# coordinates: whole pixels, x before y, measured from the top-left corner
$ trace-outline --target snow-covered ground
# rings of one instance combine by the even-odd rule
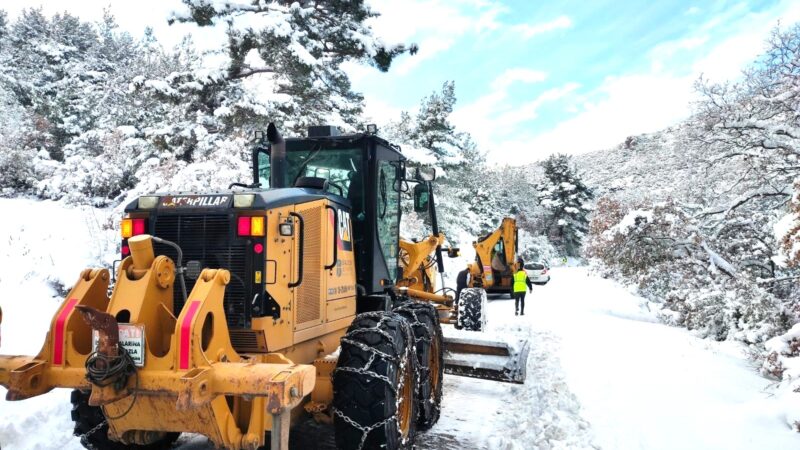
[[[511,299],[490,300],[490,330],[483,336],[513,340],[525,336],[531,343],[527,382],[522,386],[446,375],[442,420],[431,430],[419,436],[418,448],[525,449],[776,449],[800,447],[800,435],[792,432],[779,412],[787,410],[771,392],[770,381],[760,377],[740,348],[731,343],[718,343],[694,338],[687,331],[659,324],[640,304],[641,300],[616,283],[593,276],[581,267],[553,268],[551,282],[530,294],[525,316],[514,316]],[[108,258],[116,239],[111,232],[101,230],[108,213],[90,208],[72,208],[51,202],[0,199],[0,208],[8,211],[0,225],[0,303],[4,312],[2,354],[34,354],[39,350],[52,314],[59,302],[56,286],[73,282],[82,268]],[[39,449],[82,448],[72,434],[67,390],[60,390],[23,402],[0,402],[0,446],[4,449]],[[186,436],[180,441],[183,449],[210,449],[204,438]],[[326,436],[315,441],[330,445],[330,429],[320,426],[314,431]]]
[[[109,252],[114,250],[113,232],[102,230],[109,213],[89,207],[70,207],[57,202],[22,199],[0,199],[0,210],[5,211],[0,222],[0,306],[3,310],[2,339],[0,354],[17,354],[36,355],[41,348],[53,314],[63,299],[58,290],[71,287],[85,267],[98,267],[99,261],[110,260]],[[0,446],[4,449],[30,449],[83,448],[73,436],[68,390],[57,390],[42,396],[19,402],[5,402],[6,389],[0,386]]]
[[[771,382],[759,376],[740,346],[733,343],[719,343],[696,338],[685,330],[660,324],[640,306],[642,300],[611,281],[592,276],[583,268],[557,268],[552,271],[552,283],[534,291],[526,318],[538,332],[549,332],[558,340],[551,350],[558,353],[567,384],[581,404],[581,416],[590,423],[596,445],[608,449],[778,449],[800,447],[800,435],[792,431],[779,412],[786,410],[770,392]]]

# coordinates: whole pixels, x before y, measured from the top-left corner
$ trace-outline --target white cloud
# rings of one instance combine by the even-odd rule
[[[573,24],[571,19],[567,16],[563,15],[551,21],[535,24],[521,24],[513,26],[512,29],[520,34],[522,38],[529,39],[537,35],[560,29],[566,29],[571,28]]]
[[[513,127],[527,121],[533,120],[537,118],[539,109],[546,103],[554,102],[563,98],[577,90],[581,86],[576,83],[567,83],[565,85],[547,90],[531,101],[524,103],[518,107],[503,113],[495,118],[495,122],[499,124],[504,128]]]
[[[376,35],[388,45],[418,43],[419,51],[416,55],[400,58],[393,70],[404,76],[423,62],[449,49],[463,36],[469,33],[479,33],[500,28],[497,18],[506,9],[501,5],[479,1],[415,0],[369,0],[369,6],[382,15],[369,21]]]
[[[402,109],[391,105],[376,98],[370,98],[365,101],[364,116],[365,114],[365,122],[379,124],[379,125],[386,124],[390,122],[398,120],[402,112]]]
[[[564,109],[573,115],[544,132],[534,133],[524,131],[536,117],[529,104],[523,104],[507,111],[500,117],[513,118],[518,114],[525,118],[512,132],[493,140],[489,160],[517,164],[539,160],[554,152],[580,153],[612,147],[623,141],[627,136],[660,130],[678,122],[690,114],[691,103],[696,97],[693,85],[700,74],[715,81],[738,78],[740,71],[755,59],[764,49],[764,42],[779,19],[785,24],[800,21],[800,2],[785,0],[773,8],[761,12],[744,14],[739,4],[731,8],[739,13],[733,14],[729,8],[722,16],[713,19],[697,30],[697,34],[657,45],[648,54],[652,63],[650,71],[629,74],[607,79],[598,87],[587,94],[587,101],[582,105],[569,104]],[[730,36],[707,49],[708,37],[711,32]],[[691,50],[695,60],[688,59],[684,53]]]
[[[445,51],[455,44],[456,39],[452,37],[437,36],[433,36],[423,40],[419,45],[419,51],[414,55],[403,59],[392,69],[399,75],[405,75],[425,61],[433,58],[441,52]]]
[[[494,91],[502,91],[508,88],[512,84],[516,82],[528,83],[532,83],[544,81],[547,75],[544,72],[536,70],[524,68],[512,68],[506,70],[498,77],[492,81],[491,86]]]
[[[567,96],[580,87],[575,83],[568,83],[563,86],[547,90],[539,94],[532,100],[514,106],[508,90],[516,83],[533,84],[544,81],[547,76],[544,72],[523,68],[511,68],[502,73],[492,81],[490,91],[476,100],[458,108],[452,114],[453,123],[460,129],[470,132],[481,148],[489,150],[497,148],[496,143],[504,136],[515,135],[517,127],[526,122],[536,119],[539,110],[544,104],[554,102]]]
[[[696,6],[691,6],[693,7],[689,7],[684,13],[686,15],[695,15],[701,12],[701,10],[700,8]]]
[[[687,116],[689,103],[693,98],[692,85],[694,78],[651,75],[632,75],[618,78],[608,78],[592,95],[601,96],[601,100],[584,104],[580,113],[558,124],[548,131],[535,135],[524,133],[524,140],[512,140],[500,146],[504,151],[493,154],[492,159],[499,161],[507,159],[509,154],[514,154],[513,163],[530,162],[541,159],[554,152],[569,153],[579,153],[613,147],[630,135],[656,131]]]

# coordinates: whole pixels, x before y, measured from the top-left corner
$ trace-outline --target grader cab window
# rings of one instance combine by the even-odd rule
[[[398,267],[399,232],[400,210],[400,193],[397,187],[398,169],[389,161],[380,161],[378,168],[378,203],[377,207],[378,225],[378,235],[382,251],[390,274],[394,275]]]
[[[293,185],[300,177],[316,177],[328,179],[329,185],[328,191],[348,198],[351,183],[359,173],[362,159],[362,149],[326,149],[319,147],[305,151],[287,151],[288,180]]]
[[[265,151],[258,151],[258,157],[257,166],[258,182],[262,188],[267,188],[270,184],[270,158],[269,154]]]

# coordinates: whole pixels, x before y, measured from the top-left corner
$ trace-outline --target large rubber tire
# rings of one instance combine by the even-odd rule
[[[487,295],[485,290],[481,288],[468,288],[462,290],[459,300],[457,324],[463,329],[473,331],[480,331],[485,329],[487,320],[486,313],[486,309]]]
[[[365,312],[356,317],[341,341],[341,348],[336,369],[333,374],[333,386],[334,394],[332,407],[337,448],[342,450],[371,449],[402,450],[412,449],[416,435],[418,408],[415,392],[417,384],[417,363],[411,327],[407,321],[396,312]]]
[[[90,395],[90,391],[73,390],[71,394],[72,409],[71,413],[72,419],[75,424],[74,435],[80,438],[81,444],[86,448],[92,450],[157,450],[170,449],[181,433],[165,433],[164,437],[156,442],[146,445],[130,445],[108,439],[108,425],[104,423],[106,419],[100,407],[91,406],[88,402]]]
[[[419,417],[417,423],[418,430],[423,431],[427,430],[434,426],[440,417],[444,367],[443,354],[444,345],[441,327],[439,322],[437,310],[432,304],[419,302],[407,302],[397,307],[394,311],[401,315],[410,323],[416,344],[416,353],[418,365],[418,378],[417,399],[419,406]]]

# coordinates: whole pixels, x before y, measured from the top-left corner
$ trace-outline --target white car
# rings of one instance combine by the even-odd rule
[[[537,262],[535,263],[527,263],[523,266],[530,280],[533,284],[541,285],[545,285],[550,281],[549,268],[546,264]]]

